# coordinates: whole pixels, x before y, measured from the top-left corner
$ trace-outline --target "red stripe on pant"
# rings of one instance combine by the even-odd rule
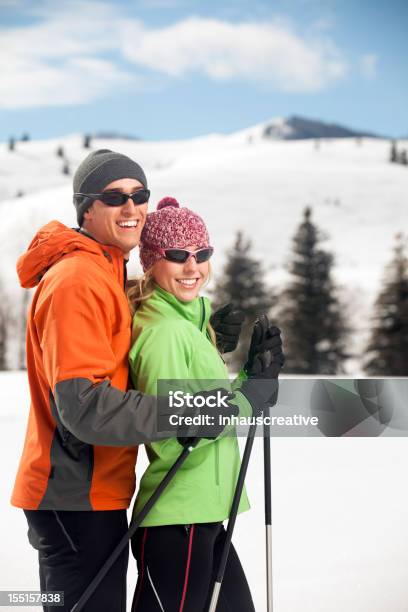
[[[144,577],[144,559],[145,545],[147,537],[147,528],[145,528],[141,545],[141,572],[138,592],[132,606],[132,611],[137,609],[138,602],[141,594],[143,585]]]
[[[179,612],[183,612],[186,597],[189,575],[190,568],[192,549],[192,544],[194,532],[194,524],[191,527],[188,546],[188,550],[186,566],[184,583],[182,597],[180,605]]]

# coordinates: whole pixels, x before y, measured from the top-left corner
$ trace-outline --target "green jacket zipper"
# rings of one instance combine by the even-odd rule
[[[215,478],[216,484],[218,487],[220,483],[219,472],[219,442],[217,439],[214,443],[215,457]]]
[[[200,331],[203,332],[203,326],[205,319],[205,309],[204,298],[200,296],[201,317],[200,326]]]

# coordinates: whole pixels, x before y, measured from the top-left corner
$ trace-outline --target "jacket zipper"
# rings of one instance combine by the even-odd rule
[[[88,469],[87,480],[91,482],[93,474],[94,466],[94,449],[92,445],[89,445],[89,450]]]
[[[215,481],[217,486],[219,486],[219,448],[218,441],[214,441],[215,459]],[[203,327],[205,319],[205,307],[204,298],[200,296],[201,313],[201,317],[200,328],[201,332],[203,332]]]
[[[65,446],[67,445],[70,435],[70,432],[63,426],[62,427],[62,445]]]
[[[205,319],[205,309],[204,298],[202,297],[200,297],[201,315],[200,327],[200,331],[203,332],[203,326]]]
[[[218,487],[220,483],[219,480],[219,442],[217,439],[214,443],[215,453],[215,478],[216,484]]]
[[[127,277],[127,260],[124,260],[123,265],[123,286],[125,291],[126,291]]]

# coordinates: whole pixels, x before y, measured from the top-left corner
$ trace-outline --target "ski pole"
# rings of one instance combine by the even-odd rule
[[[217,607],[218,599],[224,575],[231,543],[234,528],[237,516],[239,504],[243,488],[254,440],[257,425],[255,424],[250,426],[236,486],[228,522],[225,540],[220,561],[215,583],[213,589],[211,600],[208,612],[215,612]]]
[[[114,563],[123,551],[134,534],[144,519],[187,458],[192,450],[198,444],[200,438],[194,438],[183,450],[178,458],[162,480],[156,489],[140,512],[131,523],[126,534],[121,539],[111,554],[100,569],[79,599],[77,603],[71,608],[71,612],[79,612],[83,610],[85,605]]]
[[[271,457],[270,434],[270,425],[266,423],[264,418],[263,429],[264,438],[263,442],[264,448],[264,487],[265,509],[265,525],[266,547],[267,602],[267,612],[273,612],[273,589],[272,566],[272,525],[271,521],[272,505],[271,478]],[[264,410],[264,416],[269,417],[270,411],[269,404]]]

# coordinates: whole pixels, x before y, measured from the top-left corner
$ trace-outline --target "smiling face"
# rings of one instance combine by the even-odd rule
[[[105,245],[118,247],[126,257],[130,250],[139,244],[141,232],[146,220],[148,204],[135,205],[132,199],[128,199],[126,203],[120,206],[110,206],[98,200],[94,201],[88,211],[84,213],[83,229],[99,242]],[[102,191],[118,191],[122,193],[131,194],[145,187],[136,179],[124,178],[109,183]]]
[[[152,271],[153,277],[156,283],[162,288],[172,294],[181,301],[188,302],[194,299],[199,293],[200,289],[209,276],[209,261],[198,264],[194,257],[190,256],[188,260],[183,264],[171,262],[163,258],[155,262]],[[190,251],[195,251],[201,247],[195,245],[184,247]]]

